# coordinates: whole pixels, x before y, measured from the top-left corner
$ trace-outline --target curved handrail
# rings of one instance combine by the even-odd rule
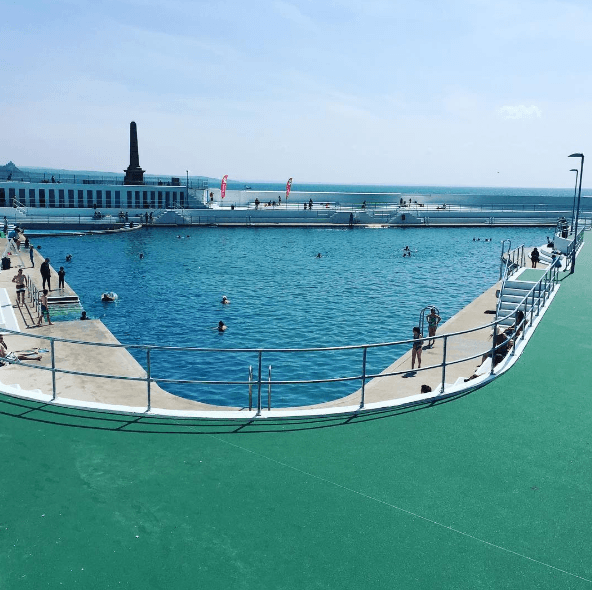
[[[3,332],[49,341],[51,350],[52,367],[15,361],[14,363],[52,373],[52,401],[57,401],[56,374],[113,379],[146,383],[147,391],[147,399],[146,410],[151,411],[150,384],[241,385],[247,385],[249,389],[249,409],[252,404],[251,390],[254,385],[258,387],[257,404],[257,415],[261,414],[261,387],[266,381],[268,388],[268,408],[271,409],[271,397],[272,385],[298,385],[362,381],[360,410],[365,406],[364,394],[367,380],[405,374],[409,369],[377,373],[366,373],[366,354],[368,350],[390,346],[411,345],[415,340],[409,339],[387,342],[327,347],[287,348],[210,348],[93,342],[39,335],[4,329]],[[259,359],[259,370],[255,380],[251,367],[248,380],[235,380],[231,381],[184,379],[154,378],[150,373],[150,355],[158,350],[175,351],[198,352],[244,353],[257,354]],[[352,375],[319,379],[291,380],[271,380],[271,365],[267,381],[262,375],[261,364],[263,354],[275,353],[286,354],[310,352],[342,351],[340,350],[362,350],[363,358],[361,372]],[[104,347],[146,350],[147,370],[145,375],[135,377],[131,376],[102,374],[86,371],[78,371],[56,367],[55,362],[55,342]],[[533,323],[535,311],[537,316],[558,282],[558,269],[554,267],[548,269],[542,277],[516,305],[508,314],[481,326],[435,336],[433,340],[443,340],[443,362],[418,369],[417,372],[438,368],[442,368],[441,390],[438,395],[444,393],[447,367],[480,357],[485,354],[495,357],[495,353],[504,343],[496,345],[495,339],[489,349],[458,359],[446,360],[447,341],[453,338],[491,328],[495,329],[506,319],[515,317],[517,310],[524,309],[524,317],[521,324],[523,339],[526,328]],[[495,365],[492,363],[490,375],[494,374]],[[137,413],[133,408],[129,408],[130,412]],[[514,342],[519,338],[515,335]]]

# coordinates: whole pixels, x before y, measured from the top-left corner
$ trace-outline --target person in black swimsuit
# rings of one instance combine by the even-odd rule
[[[536,268],[540,258],[540,254],[537,248],[536,247],[532,250],[531,255],[531,260],[532,268]]]
[[[415,364],[416,358],[418,362],[418,368],[421,368],[421,356],[423,345],[423,337],[420,331],[419,327],[413,327],[413,340],[414,338],[412,349],[412,370],[414,370]]]

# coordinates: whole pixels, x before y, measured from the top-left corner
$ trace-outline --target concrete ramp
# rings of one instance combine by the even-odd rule
[[[20,331],[20,329],[13,307],[6,289],[1,287],[0,292],[0,331],[6,329],[16,331]]]

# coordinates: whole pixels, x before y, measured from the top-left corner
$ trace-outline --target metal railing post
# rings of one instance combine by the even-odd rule
[[[441,393],[444,393],[446,373],[446,365],[447,345],[447,341],[448,337],[446,334],[443,339],[443,350],[442,373],[442,380]]]
[[[261,416],[261,397],[262,375],[262,351],[258,351],[258,388],[257,411],[257,416]]]
[[[249,367],[249,375],[248,382],[249,380],[248,393],[248,399],[249,411],[253,410],[252,409],[252,398],[253,376],[253,369],[251,364]]]
[[[272,410],[271,409],[271,391],[272,371],[272,367],[273,366],[269,365],[268,372],[268,411]]]
[[[496,352],[497,332],[498,324],[496,319],[496,322],[494,323],[492,339],[491,360],[491,366],[490,375],[494,375],[495,357]]]
[[[367,346],[363,348],[362,371],[362,378],[361,397],[360,408],[363,408],[365,403],[365,394],[366,372]]]
[[[52,401],[55,401],[56,397],[56,393],[55,362],[55,349],[54,340],[50,339],[51,358],[52,370]]]
[[[532,292],[532,297],[530,315],[530,326],[532,326],[534,314],[534,294],[535,290],[533,287]]]
[[[150,363],[151,359],[150,354],[150,350],[148,347],[146,350],[147,372],[146,382],[147,386],[147,411],[149,412],[151,409],[151,365]]]

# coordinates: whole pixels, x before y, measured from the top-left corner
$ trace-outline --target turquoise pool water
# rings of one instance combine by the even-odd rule
[[[315,229],[291,228],[151,228],[127,234],[35,238],[54,267],[65,266],[66,280],[78,294],[90,318],[100,318],[122,343],[217,348],[302,348],[374,343],[411,338],[422,307],[436,305],[445,321],[498,280],[500,241],[509,237],[513,244],[539,245],[545,242],[546,228]],[[150,361],[153,378],[229,381],[245,381],[251,364],[257,373],[257,355],[252,353],[192,352],[154,352]],[[263,356],[264,378],[271,364],[273,380],[322,379],[361,374],[361,350],[290,354],[267,353]],[[274,386],[271,403],[276,407],[322,402],[345,395],[359,388],[360,382]],[[162,387],[180,396],[216,404],[246,406],[247,385],[224,386],[168,383]],[[405,351],[406,347],[369,350],[367,372],[379,372]],[[101,303],[103,291],[115,291],[120,296],[116,304]],[[221,319],[229,327],[223,335],[214,329]],[[403,258],[403,248],[407,245],[415,251],[411,258]],[[131,351],[145,367],[145,352]],[[230,299],[231,305],[220,305],[222,294]],[[64,262],[67,253],[73,254],[72,262]]]

